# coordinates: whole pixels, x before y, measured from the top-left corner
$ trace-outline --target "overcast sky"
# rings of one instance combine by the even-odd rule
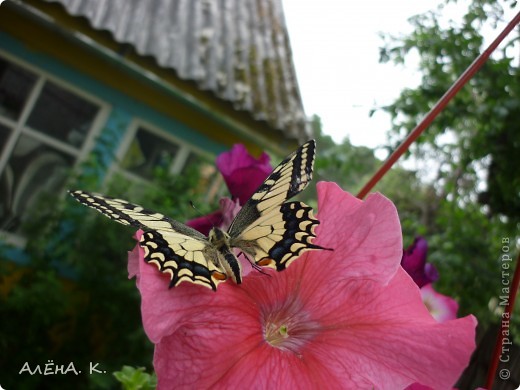
[[[318,114],[322,119],[325,133],[331,135],[336,142],[341,142],[343,138],[348,136],[353,144],[375,147],[385,142],[385,132],[390,128],[390,119],[384,112],[377,113],[370,119],[368,115],[371,109],[392,102],[404,87],[411,87],[419,83],[420,76],[415,66],[405,67],[379,63],[379,47],[383,44],[378,32],[394,35],[410,32],[412,27],[406,20],[413,15],[433,9],[439,4],[439,0],[377,0],[365,1],[329,0],[283,0],[284,11],[289,31],[295,66],[302,96],[307,115]],[[462,15],[463,8],[459,7],[459,11],[449,15]]]

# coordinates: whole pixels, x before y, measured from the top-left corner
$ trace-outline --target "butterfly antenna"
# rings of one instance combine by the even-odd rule
[[[202,217],[203,215],[199,209],[197,208],[192,200],[190,200],[189,203],[192,208],[196,211],[199,217]]]
[[[223,214],[218,220],[218,221],[213,218],[214,217],[212,214],[211,223],[213,226],[214,227],[221,226],[223,222],[224,218]],[[199,217],[208,217],[208,216],[203,214],[195,205],[193,201],[190,200],[189,203],[192,208],[196,211]]]
[[[222,225],[224,221],[224,217],[222,214],[219,219],[217,224],[214,226],[222,226]]]

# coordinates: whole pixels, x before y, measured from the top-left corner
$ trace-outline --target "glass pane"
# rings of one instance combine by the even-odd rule
[[[154,170],[160,168],[168,171],[179,149],[179,146],[165,139],[150,132],[143,128],[139,128],[132,142],[123,159],[121,166],[125,169],[142,177],[148,179],[152,179],[154,175]]]
[[[188,173],[192,170],[196,170],[199,176],[200,174],[201,180],[207,180],[214,179],[218,173],[215,163],[205,156],[192,152],[191,151],[188,157],[182,170],[182,173]]]
[[[4,148],[10,135],[11,131],[11,129],[1,124],[0,125],[0,155],[4,153]]]
[[[28,136],[22,136],[18,141],[11,155],[5,170],[0,177],[0,229],[19,234],[21,224],[30,213],[38,198],[43,193],[57,193],[61,190],[69,169],[73,163],[74,158],[55,150]]]
[[[214,201],[221,189],[222,180],[217,180],[221,177],[216,167],[215,163],[207,157],[191,152],[182,170],[182,174],[190,174],[188,175],[196,174],[199,178],[196,189],[197,193],[206,194],[207,201]],[[196,170],[196,172],[192,171]]]
[[[72,93],[48,81],[44,87],[31,113],[27,123],[32,129],[38,130],[57,139],[76,147],[80,147],[85,139],[91,127],[99,108],[99,107]]]
[[[37,76],[26,70],[0,57],[0,115],[7,117],[14,120],[18,119],[22,111],[33,86],[36,82]]]

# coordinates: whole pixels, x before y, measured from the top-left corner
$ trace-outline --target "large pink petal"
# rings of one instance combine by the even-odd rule
[[[238,296],[230,300],[227,305],[213,304],[197,315],[190,322],[178,328],[173,334],[164,338],[156,347],[154,359],[154,368],[159,378],[158,389],[209,388],[218,383],[222,376],[249,353],[257,348],[261,342],[261,333],[255,320],[255,312],[251,310],[251,305],[247,300],[243,301]]]
[[[330,282],[347,278],[364,278],[386,284],[393,276],[399,267],[402,256],[402,238],[400,224],[396,209],[392,202],[378,193],[370,195],[365,201],[361,201],[350,194],[342,190],[334,183],[319,182],[318,187],[318,204],[320,225],[317,230],[317,244],[335,250],[331,252],[310,252],[309,259],[311,269],[307,271],[313,274],[323,271]]]
[[[206,313],[208,307],[221,305],[222,301],[224,307],[229,306],[227,302],[232,301],[237,294],[241,292],[241,287],[230,281],[220,284],[217,292],[211,290],[206,287],[187,282],[183,282],[174,288],[169,289],[170,278],[168,274],[160,273],[156,266],[145,262],[142,248],[138,246],[129,254],[129,275],[137,274],[137,286],[141,295],[141,313],[145,332],[152,342],[157,343],[164,337],[176,331],[177,328],[187,322],[191,322],[195,316]],[[243,260],[243,276],[248,275],[251,270],[249,262]],[[143,233],[140,229],[136,234],[138,241]],[[267,276],[257,273],[256,277],[268,278]],[[215,322],[217,318],[211,319]]]
[[[133,250],[128,252],[128,265],[127,263],[128,278],[131,279],[135,277],[139,278],[140,269],[139,268],[139,262],[141,258],[142,260],[143,254],[142,249],[137,243]],[[134,236],[134,238],[142,235],[142,230],[139,230]]]
[[[185,281],[172,289],[168,289],[169,277],[161,275],[148,264],[144,264],[142,270],[147,273],[142,279],[139,287],[142,299],[141,307],[144,329],[152,342],[157,343],[164,337],[173,333],[181,326],[186,323],[192,323],[194,318],[206,312],[207,308],[213,306],[225,307],[237,291],[240,291],[238,286],[231,282],[220,285],[217,293],[203,286],[193,284]],[[218,316],[207,320],[219,323]]]
[[[327,374],[327,363],[312,356],[302,358],[290,353],[274,348],[264,341],[257,306],[245,290],[238,291],[226,304],[209,306],[206,312],[194,318],[190,323],[178,328],[176,332],[162,340],[156,348],[154,359],[154,367],[159,379],[158,389],[213,388],[217,389],[236,388],[317,388],[325,383],[330,388],[341,388],[340,382]]]
[[[310,388],[325,383],[330,388],[382,387],[403,388],[415,382],[436,388],[446,388],[452,385],[466,364],[473,349],[475,320],[472,316],[439,324],[431,317],[421,300],[418,288],[399,265],[402,253],[400,227],[393,204],[380,195],[372,195],[363,203],[332,184],[324,183],[318,188],[321,225],[318,231],[317,244],[335,248],[334,252],[322,251],[308,251],[282,273],[270,272],[271,278],[253,271],[240,287],[230,282],[220,284],[217,294],[201,286],[185,283],[171,290],[166,288],[170,278],[159,273],[156,268],[140,260],[138,285],[142,295],[143,320],[149,337],[157,344],[154,362],[161,388],[214,387],[288,387]],[[321,331],[296,342],[298,353],[279,350],[265,343],[260,318],[262,311],[281,308],[298,309],[295,314],[311,324],[311,328]]]
[[[274,348],[254,336],[225,333],[217,342],[209,332],[204,332],[197,328],[179,329],[182,334],[170,336],[167,342],[157,347],[154,362],[154,366],[159,378],[158,389],[191,389],[195,388],[228,389],[344,389],[342,381],[328,374],[327,362],[314,356],[300,357]],[[184,354],[180,351],[197,350],[198,355]],[[226,348],[225,342],[232,346]]]
[[[174,332],[183,322],[188,321],[195,315],[201,312],[217,298],[229,294],[224,291],[230,287],[219,286],[219,296],[213,291],[203,286],[185,282],[171,289],[168,288],[170,281],[169,275],[160,272],[155,265],[146,263],[143,258],[144,254],[142,248],[138,247],[139,257],[138,261],[139,269],[137,276],[137,285],[141,295],[141,312],[145,331],[152,342],[157,343],[165,336]],[[140,238],[142,231],[136,232],[136,239]]]
[[[345,286],[349,293],[335,298],[339,301],[335,312],[323,313],[305,303],[301,309],[312,314],[312,321],[319,323],[321,330],[315,337],[302,345],[299,354],[274,348],[264,341],[260,315],[263,308],[277,302],[294,299],[294,293],[289,292],[297,280],[292,280],[292,286],[279,281],[266,284],[266,276],[253,276],[224,301],[216,301],[168,336],[164,337],[156,349],[154,365],[159,377],[159,388],[270,388],[289,388],[310,389],[325,385],[329,388],[381,388],[382,384],[387,388],[403,388],[415,382],[420,382],[435,389],[450,388],[467,364],[474,345],[475,319],[471,317],[439,324],[429,314],[420,299],[418,288],[401,268],[386,287],[372,281],[348,281]]]
[[[384,383],[387,388],[403,388],[415,382],[437,389],[451,388],[469,362],[471,354],[475,347],[475,332],[476,320],[472,315],[456,320],[439,323],[434,320],[421,302],[420,294],[416,285],[403,270],[399,269],[394,277],[385,288],[377,283],[360,280],[350,282],[345,284],[346,293],[335,311],[324,312],[316,319],[329,329],[314,341],[318,347],[317,353],[327,354],[329,365],[338,377],[349,378],[361,378],[376,387],[380,387]],[[345,383],[347,388],[359,384],[354,381]],[[356,366],[355,375],[351,371]]]
[[[310,256],[299,265],[292,266],[287,270],[270,278],[251,277],[242,285],[259,307],[276,307],[280,302],[297,301],[301,302],[300,312],[308,313],[312,322],[319,324],[323,331],[302,353],[302,359],[326,362],[326,368],[310,370],[311,375],[335,378],[347,388],[374,387],[379,388],[383,382],[389,388],[403,388],[414,382],[419,382],[434,388],[448,388],[453,385],[468,362],[475,345],[474,339],[476,320],[471,316],[442,324],[435,321],[421,300],[420,291],[408,274],[400,267],[387,286],[367,279],[348,279],[331,285],[314,279],[305,267],[311,260]]]

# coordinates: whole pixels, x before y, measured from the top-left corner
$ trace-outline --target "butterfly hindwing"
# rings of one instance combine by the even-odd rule
[[[301,202],[285,202],[306,188],[312,177],[313,166],[315,151],[315,141],[311,140],[281,162],[248,201],[237,215],[229,230],[231,245],[238,247],[254,259],[256,265],[272,267],[280,271],[284,269],[305,251],[315,249],[324,249],[311,243],[315,237],[314,229],[320,222],[312,215],[312,208]]]
[[[292,261],[296,259],[305,251],[315,249],[324,249],[311,243],[315,236],[315,227],[320,223],[313,216],[311,207],[301,202],[287,202],[264,216],[244,230],[236,240],[231,242],[253,257],[258,265],[274,268],[279,271],[284,270]]]
[[[145,261],[155,264],[161,272],[169,274],[171,278],[171,286],[175,286],[186,280],[209,287],[215,290],[218,283],[225,280],[225,271],[219,268],[217,258],[216,249],[211,246],[203,234],[185,225],[171,219],[159,213],[148,210],[142,207],[123,200],[81,191],[70,191],[71,195],[80,202],[100,212],[111,219],[125,225],[130,225],[145,230],[140,240],[140,245],[143,249],[145,254]]]
[[[170,287],[176,286],[183,281],[188,281],[205,286],[216,290],[217,284],[227,279],[222,270],[213,261],[218,257],[215,249],[201,241],[196,240],[181,234],[172,233],[162,234],[156,231],[147,231],[142,234],[140,241],[140,245],[144,251],[144,257],[145,261],[156,265],[161,272],[169,274],[171,278]]]

